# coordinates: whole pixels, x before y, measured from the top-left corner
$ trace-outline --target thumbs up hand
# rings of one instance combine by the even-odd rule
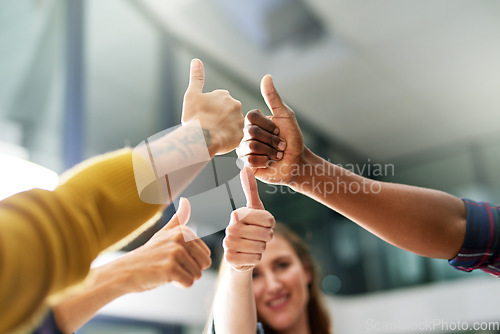
[[[170,282],[176,282],[185,287],[189,287],[202,276],[202,271],[211,266],[210,250],[206,244],[194,234],[192,230],[186,226],[190,216],[191,209],[189,201],[181,197],[181,203],[177,212],[165,226],[161,229],[144,245],[128,253],[117,260],[113,270],[124,273],[116,276],[121,278],[121,289],[127,292],[139,292],[151,289]],[[184,240],[192,240],[187,242]]]
[[[227,90],[217,90],[207,93],[203,93],[205,77],[203,63],[198,59],[193,59],[191,63],[189,84],[184,96],[182,116],[182,125],[192,120],[198,120],[201,124],[210,155],[223,154],[231,151],[237,147],[243,136],[243,127],[244,121],[241,109],[241,102],[233,98]]]
[[[303,137],[294,113],[282,100],[275,87],[271,75],[265,75],[261,82],[261,93],[273,116],[266,117],[260,110],[252,110],[248,112],[245,119],[244,136],[237,150],[238,155],[245,165],[252,168],[256,177],[262,181],[267,183],[291,185],[293,178],[293,169],[303,164],[303,153],[306,149],[304,145]]]
[[[250,168],[245,167],[240,174],[242,186],[247,200],[247,206],[233,211],[228,227],[226,229],[226,235],[223,241],[224,253],[224,258],[229,265],[236,270],[241,271],[252,270],[261,259],[262,255],[266,248],[266,243],[272,239],[275,223],[275,219],[269,212],[264,210],[264,207],[259,197],[256,180]]]

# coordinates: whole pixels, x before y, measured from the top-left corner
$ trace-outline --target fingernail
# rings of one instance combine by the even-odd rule
[[[179,200],[179,204],[177,210],[177,211],[181,211],[182,206],[183,208],[183,204],[185,200],[185,198],[184,197],[180,197]]]
[[[276,156],[279,161],[283,156],[283,152],[278,152]]]
[[[286,144],[285,141],[280,141],[279,146],[278,144],[278,149],[282,151],[286,148]]]
[[[278,135],[280,131],[278,127],[276,127],[273,132],[273,134]]]
[[[197,70],[201,68],[200,63],[201,62],[197,59],[193,59],[191,62],[191,67],[193,70]]]

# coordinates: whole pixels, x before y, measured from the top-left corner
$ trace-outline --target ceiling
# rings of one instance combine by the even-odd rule
[[[238,22],[251,17],[257,27],[263,25],[258,16],[248,8],[251,4],[269,11],[278,4],[297,2],[301,0],[143,0],[87,0],[86,51],[86,111],[88,155],[93,155],[127,145],[134,145],[159,130],[158,111],[166,97],[176,99],[174,109],[179,111],[186,80],[187,61],[175,73],[173,93],[165,97],[164,74],[161,70],[163,36],[155,29],[151,29],[150,17],[178,42],[192,47],[185,57],[199,57],[213,68],[222,68],[257,93],[261,77],[267,73],[272,74],[279,92],[300,117],[319,131],[373,160],[407,164],[437,148],[450,153],[452,148],[500,141],[500,2],[493,0],[342,0],[302,0],[303,5],[320,20],[326,33],[307,44],[285,43],[266,48],[243,34]],[[0,70],[4,83],[0,88],[0,142],[23,144],[31,151],[31,159],[60,172],[63,168],[62,163],[54,163],[60,155],[64,69],[62,38],[64,34],[63,1],[53,0],[0,0],[0,52],[2,59]],[[274,12],[272,18],[285,28],[284,14]],[[257,101],[251,98],[242,104],[251,109]],[[216,87],[228,89],[236,94],[243,87]]]
[[[500,128],[500,2],[479,0],[413,1],[387,0],[376,1],[358,0],[341,1],[323,0],[306,0],[306,5],[320,18],[328,33],[320,39],[305,45],[284,44],[274,48],[262,48],[241,34],[232,20],[211,1],[191,0],[174,1],[140,0],[176,36],[195,45],[211,57],[226,65],[233,73],[258,87],[260,79],[266,73],[272,73],[278,89],[285,101],[320,130],[351,145],[354,149],[372,158],[383,160],[400,159],[418,152],[455,143],[462,144],[495,134]]]

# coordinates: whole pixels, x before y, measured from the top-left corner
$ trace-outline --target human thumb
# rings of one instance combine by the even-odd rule
[[[250,167],[244,167],[240,173],[240,177],[242,186],[247,202],[247,207],[254,209],[265,209],[260,199],[258,192],[258,188],[256,179]]]
[[[190,75],[189,84],[187,90],[187,91],[202,92],[204,85],[205,78],[204,69],[203,63],[198,59],[194,59],[191,61],[190,68]]]
[[[174,214],[170,220],[163,228],[164,229],[172,229],[177,226],[184,225],[186,225],[189,220],[191,212],[191,207],[190,203],[187,198],[181,197],[179,201],[179,206],[176,213]]]
[[[261,91],[261,94],[270,110],[275,117],[279,117],[288,116],[288,108],[281,98],[276,89],[273,82],[272,76],[269,73],[262,78],[260,87]]]

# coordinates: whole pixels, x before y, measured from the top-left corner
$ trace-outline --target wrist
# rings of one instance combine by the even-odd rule
[[[229,272],[232,277],[239,278],[244,278],[249,277],[251,278],[253,274],[253,266],[246,266],[245,268],[239,269],[234,268],[232,265],[229,265]]]
[[[221,147],[220,142],[216,136],[214,136],[214,132],[209,129],[202,128],[204,129],[202,129],[205,141],[210,157],[212,158],[219,152],[220,148]]]
[[[302,185],[310,181],[314,177],[314,173],[316,173],[324,168],[324,160],[316,155],[311,150],[304,146],[304,149],[299,158],[298,163],[298,172],[294,173],[294,174],[289,183],[288,186],[294,190],[294,191],[301,192],[300,189],[302,189]]]
[[[194,145],[198,146],[198,148],[191,148],[195,150],[198,150],[206,148],[211,159],[219,152],[221,145],[221,141],[217,135],[217,132],[205,127],[199,119],[190,119],[192,120],[182,122],[182,127],[185,134],[183,136],[185,140],[185,144]]]
[[[106,283],[107,286],[113,290],[115,294],[119,296],[140,291],[140,290],[136,285],[136,276],[139,271],[137,267],[130,266],[131,261],[126,259],[128,253],[118,259],[100,268],[103,268],[99,273],[99,280]],[[132,254],[133,251],[128,254]]]

